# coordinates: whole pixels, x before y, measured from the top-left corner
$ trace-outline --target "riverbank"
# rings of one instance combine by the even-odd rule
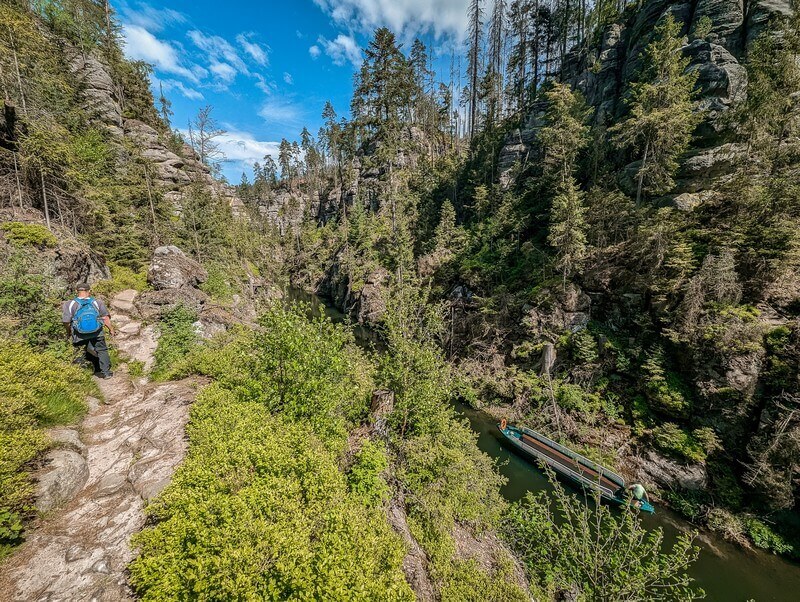
[[[702,548],[700,556],[689,573],[705,591],[709,600],[785,600],[787,591],[800,590],[800,566],[779,556],[739,545],[726,540],[718,534],[695,526],[669,508],[666,500],[660,500],[656,514],[642,517],[644,524],[651,529],[662,529],[666,543],[672,545],[681,533],[698,531],[697,541]],[[526,494],[551,490],[551,485],[540,471],[505,447],[495,424],[509,415],[509,408],[501,406],[488,406],[478,409],[459,402],[455,407],[460,415],[468,419],[472,429],[478,436],[478,448],[495,460],[498,471],[506,480],[500,491],[506,500],[514,502],[524,498]],[[291,289],[287,297],[309,303],[315,315],[324,315],[335,321],[347,321],[348,317],[321,297],[296,289]],[[364,326],[357,326],[358,340],[362,346],[375,349],[377,339],[380,354],[379,338],[374,330]]]

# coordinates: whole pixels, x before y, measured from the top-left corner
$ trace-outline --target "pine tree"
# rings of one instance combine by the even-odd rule
[[[752,45],[747,55],[748,81],[747,99],[741,105],[737,112],[742,132],[748,143],[749,159],[746,164],[748,170],[757,166],[773,175],[783,166],[791,163],[797,156],[797,138],[800,131],[800,107],[796,95],[800,85],[800,13],[796,13],[791,19],[777,24],[781,32],[766,30]]]
[[[548,238],[548,242],[557,252],[556,266],[562,272],[563,283],[579,268],[586,252],[586,240],[583,199],[584,193],[577,188],[574,178],[570,177],[560,188],[558,193],[553,200],[550,212],[550,226]]]
[[[641,202],[643,192],[657,195],[667,192],[674,187],[673,176],[678,166],[678,157],[688,148],[693,130],[700,116],[693,112],[692,95],[697,76],[697,71],[685,72],[689,61],[681,53],[680,26],[670,14],[654,29],[654,39],[644,50],[642,74],[631,86],[630,113],[626,120],[611,129],[615,143],[622,148],[631,147],[642,154],[637,176],[637,205]]]

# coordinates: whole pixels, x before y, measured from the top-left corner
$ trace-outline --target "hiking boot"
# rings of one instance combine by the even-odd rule
[[[113,377],[113,372],[108,372],[106,373],[100,373],[98,376],[103,379],[108,379]]]

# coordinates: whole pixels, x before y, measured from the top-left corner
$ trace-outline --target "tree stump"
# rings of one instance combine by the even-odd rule
[[[372,394],[371,409],[371,421],[374,429],[382,435],[386,435],[387,431],[386,424],[387,418],[394,408],[394,392],[389,390],[377,390]]]

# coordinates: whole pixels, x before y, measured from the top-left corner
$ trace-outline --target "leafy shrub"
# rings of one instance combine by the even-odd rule
[[[698,428],[689,433],[673,423],[665,423],[654,428],[652,432],[653,441],[656,447],[662,451],[678,459],[696,463],[704,462],[709,454],[720,448],[720,442],[715,432],[709,427]]]
[[[378,506],[388,497],[390,490],[382,474],[388,469],[388,461],[382,445],[372,440],[366,440],[357,453],[348,474],[348,484],[351,492],[369,506]]]
[[[552,499],[547,493],[529,494],[523,501],[513,504],[503,518],[501,532],[504,538],[522,559],[536,598],[550,599],[558,592],[580,588],[580,599],[592,600],[651,599],[670,599],[691,600],[704,597],[704,593],[694,585],[687,572],[699,553],[691,535],[680,535],[671,551],[663,550],[663,534],[660,529],[649,531],[644,528],[638,516],[631,512],[616,513],[603,504],[593,508],[577,497],[566,493],[561,485],[551,477],[555,489]]]
[[[37,352],[24,345],[6,342],[0,349],[0,422],[0,548],[17,543],[20,535],[19,522],[26,510],[32,491],[26,468],[48,445],[42,427],[74,422],[85,410],[84,397],[95,390],[90,377],[78,368],[60,361],[50,353]]]
[[[0,318],[5,318],[0,324],[0,335],[38,347],[53,346],[57,341],[64,342],[64,330],[57,306],[64,291],[58,289],[35,254],[30,254],[23,251],[16,251],[10,255],[7,262],[0,269]]]
[[[161,316],[158,327],[160,334],[154,356],[155,361],[153,371],[154,378],[165,378],[174,365],[185,357],[197,344],[198,336],[194,324],[197,320],[197,314],[184,306],[179,305],[165,313]]]
[[[55,236],[45,226],[38,224],[31,224],[19,222],[6,222],[0,225],[0,230],[4,230],[6,239],[12,244],[17,247],[33,246],[43,248],[55,247],[58,242]]]
[[[111,279],[100,281],[93,285],[93,292],[98,295],[109,298],[124,290],[132,289],[140,292],[146,290],[148,287],[146,271],[143,269],[137,272],[130,268],[114,262],[109,262],[108,266],[111,273]]]
[[[230,279],[230,268],[214,262],[213,264],[206,266],[208,277],[206,281],[200,286],[201,290],[210,296],[214,301],[221,302],[228,302],[232,299],[235,289]]]
[[[744,519],[744,526],[747,534],[756,547],[771,551],[776,553],[789,555],[793,553],[794,549],[792,545],[784,539],[781,535],[777,533],[768,525],[762,521],[752,516],[749,516]]]
[[[228,600],[236,599],[283,600],[291,599],[386,600],[410,600],[414,599],[401,569],[405,548],[378,508],[366,508],[357,496],[348,495],[346,478],[338,471],[336,459],[306,425],[272,415],[268,408],[256,401],[238,401],[235,394],[215,384],[202,392],[192,410],[188,430],[190,451],[167,490],[150,506],[149,513],[155,525],[135,537],[142,554],[131,564],[131,582],[143,600],[180,599],[195,591],[207,599]]]

